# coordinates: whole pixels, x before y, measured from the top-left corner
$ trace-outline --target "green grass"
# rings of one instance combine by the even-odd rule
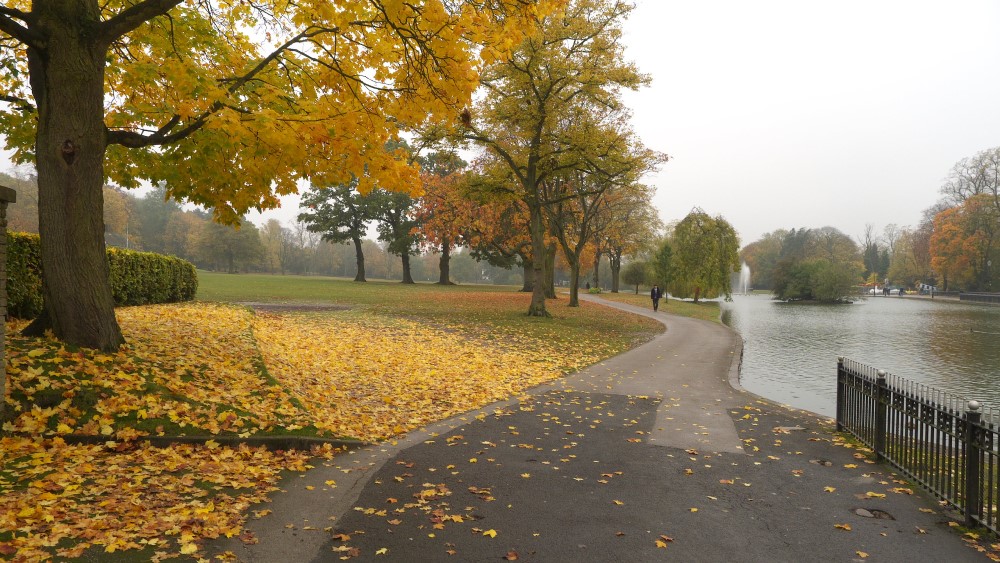
[[[676,315],[714,322],[721,323],[719,303],[714,301],[702,301],[698,303],[670,298],[666,300],[661,300],[659,307],[660,312],[665,312]],[[648,292],[636,294],[631,290],[618,293],[602,293],[598,297],[614,301],[652,309],[652,304]]]
[[[261,274],[224,274],[199,271],[198,300],[237,303],[259,302],[273,304],[331,306],[345,307],[347,311],[306,311],[302,314],[333,314],[365,316],[376,315],[383,318],[407,318],[440,325],[478,326],[481,330],[512,331],[533,337],[551,339],[571,345],[576,342],[586,342],[598,335],[610,345],[609,349],[623,350],[649,338],[663,328],[654,321],[638,318],[633,322],[624,323],[615,315],[602,315],[602,306],[590,303],[581,303],[581,307],[568,308],[568,296],[563,294],[545,304],[551,317],[526,317],[531,294],[519,292],[519,287],[474,284],[445,286],[430,283],[406,284],[390,281],[371,281],[359,283],[349,279],[315,276],[281,276]]]
[[[445,286],[430,283],[408,284],[386,280],[373,280],[363,283],[355,282],[351,279],[322,276],[306,276],[255,274],[226,274],[198,270],[199,286],[196,298],[201,301],[318,304],[366,304],[371,305],[394,303],[414,294],[430,292],[442,297],[455,293],[487,293],[499,291],[514,292],[518,290],[518,286],[501,286],[476,284]]]

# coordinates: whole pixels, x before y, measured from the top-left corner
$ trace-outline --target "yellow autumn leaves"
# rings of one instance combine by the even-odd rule
[[[279,316],[263,314],[254,319],[254,329],[268,371],[301,402],[316,427],[335,435],[374,440],[397,434],[508,397],[561,375],[570,365],[580,361],[580,349],[560,350],[552,344],[510,337],[502,343],[461,331],[461,327],[429,326],[412,321],[395,320],[391,323],[370,319],[341,320],[327,316]],[[584,354],[583,362],[597,361],[598,357]]]
[[[263,313],[256,315],[244,308],[207,304],[185,304],[124,308],[117,315],[130,344],[117,354],[70,350],[54,339],[28,339],[11,331],[8,364],[13,399],[6,407],[13,414],[2,429],[33,434],[139,435],[148,434],[249,434],[316,428],[319,435],[378,440],[505,398],[617,352],[595,341],[584,346],[512,332],[497,336],[482,326],[421,322],[397,318],[328,313],[305,315]]]
[[[143,435],[234,436],[292,433],[379,440],[500,400],[616,353],[625,347],[626,339],[597,334],[587,338],[490,320],[521,309],[520,296],[484,295],[474,298],[475,311],[500,310],[498,315],[451,320],[431,315],[408,317],[368,311],[341,311],[304,314],[254,313],[246,308],[213,304],[180,304],[121,308],[116,313],[129,344],[115,354],[68,348],[54,339],[21,337],[18,324],[7,328],[8,386],[0,447],[0,526],[0,556],[31,559],[65,558],[137,549],[151,560],[198,554],[203,538],[239,535],[248,508],[274,489],[282,470],[303,471],[311,454],[225,447],[211,440],[202,446],[180,445],[158,448],[133,440]],[[586,311],[622,326],[634,321],[620,312]],[[71,435],[89,435],[94,444],[73,445]],[[456,298],[451,307],[474,307]],[[333,455],[330,448],[312,454]]]

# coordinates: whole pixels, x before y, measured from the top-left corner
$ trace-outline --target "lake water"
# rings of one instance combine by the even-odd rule
[[[919,383],[969,399],[979,400],[989,407],[1000,408],[1000,307],[906,297],[873,297],[851,304],[829,305],[782,303],[763,295],[734,295],[732,303],[722,303],[723,321],[739,332],[745,342],[740,384],[752,392],[784,404],[830,416],[835,414],[837,357],[843,356]]]

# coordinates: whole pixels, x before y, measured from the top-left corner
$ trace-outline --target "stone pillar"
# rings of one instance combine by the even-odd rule
[[[6,392],[5,353],[5,328],[7,316],[7,293],[6,289],[7,275],[6,271],[7,229],[7,221],[6,212],[8,204],[16,202],[16,193],[13,189],[0,185],[0,321],[4,322],[3,332],[0,332],[0,414],[4,409],[4,397]]]

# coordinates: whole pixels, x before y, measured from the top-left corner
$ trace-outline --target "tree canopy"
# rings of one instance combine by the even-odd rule
[[[114,350],[123,340],[114,315],[103,255],[102,188],[106,180],[130,188],[142,181],[165,182],[168,195],[210,207],[221,222],[237,222],[246,210],[277,207],[279,195],[294,192],[301,177],[329,186],[361,177],[362,192],[377,182],[395,186],[417,187],[415,166],[381,147],[405,130],[454,121],[469,102],[484,64],[492,63],[559,7],[559,0],[370,1],[221,3],[144,0],[132,3],[73,0],[0,7],[0,124],[16,160],[36,164],[39,184],[39,221],[47,314],[36,326],[37,331],[50,325],[57,336],[75,344]]]
[[[669,241],[672,249],[671,266],[671,277],[667,289],[674,297],[683,298],[691,297],[696,303],[700,298],[731,297],[731,274],[739,270],[740,264],[738,256],[739,240],[733,227],[722,216],[712,217],[697,207],[677,224]]]
[[[465,117],[464,127],[455,135],[484,147],[490,163],[505,168],[512,181],[493,186],[523,202],[529,216],[534,284],[528,315],[545,316],[545,259],[552,242],[546,240],[546,206],[568,196],[559,189],[566,173],[600,167],[609,178],[619,174],[637,154],[654,161],[658,157],[643,148],[623,119],[626,113],[619,96],[622,88],[636,89],[650,81],[632,64],[625,62],[621,26],[633,6],[616,0],[572,0],[564,11],[540,19],[541,32],[525,39],[508,59],[488,66],[481,77],[486,93]]]

